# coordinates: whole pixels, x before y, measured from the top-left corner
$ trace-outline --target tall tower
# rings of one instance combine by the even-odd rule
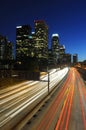
[[[7,41],[6,37],[5,37],[1,35],[0,36],[0,60],[4,60],[5,56],[4,58],[5,51],[5,47],[7,43]]]
[[[73,56],[73,62],[74,64],[78,62],[78,56],[79,55],[75,54]]]
[[[57,34],[52,34],[52,54],[53,52],[54,63],[58,63],[59,55],[59,35]]]
[[[34,21],[35,25],[35,33],[36,37],[35,41],[36,39],[35,43],[36,57],[40,59],[47,59],[48,57],[48,27],[45,22],[45,21],[40,20],[36,20]]]
[[[0,36],[0,60],[12,60],[13,58],[13,43],[9,41],[8,40],[7,38],[1,35]]]
[[[10,60],[14,59],[13,54],[13,43],[10,41],[8,41],[5,47],[5,55],[4,53],[5,59]]]
[[[31,51],[30,53],[31,47],[31,26],[29,25],[25,25],[21,26],[17,26],[16,29],[16,57],[19,61],[20,60],[26,57],[30,56]]]

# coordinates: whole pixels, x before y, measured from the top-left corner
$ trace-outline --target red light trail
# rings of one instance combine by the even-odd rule
[[[86,88],[84,83],[80,75],[76,69],[74,68],[70,68],[70,70],[66,79],[62,87],[61,85],[60,88],[54,98],[51,102],[47,108],[48,109],[44,108],[45,110],[43,114],[40,119],[38,117],[38,121],[39,120],[37,124],[33,124],[35,125],[29,128],[35,130],[86,130]]]

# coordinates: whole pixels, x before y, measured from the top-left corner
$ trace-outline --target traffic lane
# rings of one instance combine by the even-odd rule
[[[86,98],[85,100],[86,89],[84,83],[80,77],[79,73],[78,75],[78,80],[79,78],[78,86],[79,92],[80,102],[82,114],[83,125],[85,130],[86,130]],[[84,91],[83,93],[83,89],[84,87]]]
[[[22,107],[20,106],[22,106],[26,103],[30,102],[32,100],[33,101],[38,94],[39,96],[41,92],[43,95],[43,90],[45,93],[44,89],[46,89],[47,92],[47,87],[41,86],[39,90],[39,86],[37,90],[37,87],[33,89],[33,91],[22,94],[24,95],[19,96],[19,94],[16,94],[20,97],[15,98],[12,100],[6,103],[0,107],[0,113],[1,117],[0,120],[4,121],[2,120],[5,119],[9,116],[10,116],[10,114],[14,113],[16,111],[20,108]]]
[[[8,119],[10,119],[10,118],[8,118],[8,117],[11,117],[11,120],[12,120],[12,117],[14,117],[15,115],[17,116],[18,113],[20,113],[21,108],[20,108],[21,106],[18,106],[14,110],[12,109],[12,110],[10,110],[10,112],[7,112],[7,114],[4,116],[5,120],[2,120],[2,122],[7,122],[8,121]],[[64,71],[62,71],[62,73],[60,73],[62,75],[62,73],[65,75],[67,73],[67,68],[66,71],[65,70]],[[24,107],[22,107],[22,110],[23,110],[23,108],[25,109],[25,106],[29,104],[27,103]],[[57,77],[55,76],[55,78],[54,79],[52,78],[52,80],[54,80],[55,81]],[[42,98],[45,95],[42,93],[41,95]],[[47,89],[46,89],[46,93],[47,93]],[[37,100],[34,98],[34,100]],[[33,102],[33,101],[30,101]],[[25,102],[24,105],[26,102]],[[24,110],[25,113],[25,110]],[[7,120],[6,117],[7,117]],[[17,117],[16,120],[17,120]],[[19,108],[17,109],[17,108]],[[7,116],[9,116],[7,117]],[[39,93],[38,93],[39,94]],[[43,95],[42,95],[43,94]],[[41,98],[40,99],[41,99]],[[38,100],[39,100],[39,99]]]
[[[66,126],[62,126],[63,122],[61,119],[61,126],[59,127],[56,127],[56,130],[86,130],[86,101],[84,97],[84,95],[82,89],[84,86],[81,85],[85,83],[81,82],[82,81],[81,77],[77,71],[75,70],[77,69],[73,69],[73,77],[75,77],[75,81],[73,85],[74,85],[74,92],[73,103],[72,103],[73,102],[69,103],[69,106],[72,104],[72,109],[70,111],[70,117],[68,111],[67,113],[67,119],[68,119],[68,115],[69,116],[69,120],[68,120],[65,119],[65,124],[67,124]],[[63,115],[62,120],[64,117]],[[57,125],[58,126],[58,122]],[[66,111],[66,108],[65,109]]]
[[[72,72],[71,79],[70,83],[68,83],[70,86],[70,91],[67,93],[68,90],[64,91],[69,95],[64,98],[62,103],[62,96],[61,99],[57,98],[58,99],[56,100],[60,102],[59,108],[57,104],[57,107],[56,104],[57,102],[54,102],[53,106],[55,107],[53,109],[50,105],[51,108],[46,109],[48,110],[43,109],[44,113],[40,112],[36,118],[37,119],[32,119],[31,123],[30,125],[28,121],[28,124],[22,129],[28,130],[32,130],[30,129],[37,130],[43,129],[48,130],[66,130],[64,129],[71,130],[86,130],[86,102],[85,97],[84,99],[86,93],[86,89],[84,90],[82,86],[83,82],[81,84],[81,77],[78,77],[78,73],[77,73],[76,69],[71,69],[71,74]],[[67,84],[66,85],[67,87]],[[41,115],[42,114],[44,115]]]
[[[78,81],[76,81],[75,85],[76,87],[75,88],[73,101],[71,113],[70,119],[69,126],[68,130],[84,130],[84,128],[82,124],[83,124],[82,118],[82,114],[81,109],[79,97],[78,85]]]
[[[4,121],[5,123],[6,117],[8,118],[8,117],[11,117],[12,120],[12,117],[14,117],[14,115],[18,114],[18,112],[20,112],[21,109],[21,105],[23,109],[23,105],[20,103],[20,106],[19,106],[19,103],[18,106],[15,104],[15,107],[13,106],[9,110],[6,110],[6,113],[4,113],[4,117],[3,118],[5,119]],[[39,93],[37,93],[39,97],[40,96],[41,97],[43,95],[44,96],[44,94],[46,94],[47,93],[47,87],[46,88],[43,86],[46,89],[46,91],[43,90],[43,88],[41,88],[43,92],[40,91],[42,93],[41,96],[40,95]],[[28,105],[28,101],[23,103],[24,105],[25,106],[25,103],[26,103],[26,105]],[[37,95],[35,97],[34,100],[36,100],[38,98]],[[32,104],[33,100],[31,101]],[[3,122],[3,119],[2,122]],[[41,98],[40,99],[41,100]],[[7,112],[7,111],[9,111]],[[46,92],[46,93],[45,93]],[[44,93],[44,94],[43,94]],[[34,95],[34,94],[33,94]],[[13,107],[14,107],[14,108]],[[24,107],[25,108],[25,107]]]
[[[32,86],[33,87],[37,82],[38,84],[38,81],[32,82],[28,82],[30,81],[26,82],[13,86],[14,87],[9,87],[0,91],[0,99],[9,97],[10,96],[14,94],[24,90],[27,89]]]
[[[16,84],[18,85],[9,86],[6,88],[0,90],[0,96],[1,94],[0,98],[2,98],[3,96],[4,94],[4,97],[8,96],[11,94],[16,93],[18,91],[25,89],[25,87],[29,85],[30,86],[32,86],[40,82],[41,81],[27,81],[22,83]],[[62,73],[64,75],[66,71],[67,73],[68,69],[69,68],[64,68],[63,70],[55,71],[53,73],[53,69],[50,73],[50,76],[52,81],[52,76],[56,77],[54,76],[58,74],[58,77],[61,76]],[[47,73],[44,77],[43,75],[43,79],[42,77],[41,80],[46,80],[47,82]],[[1,97],[1,96],[2,96],[2,97]]]
[[[32,81],[24,81],[20,83],[15,84],[17,85],[12,85],[5,88],[2,88],[0,91],[0,95],[2,95],[6,93],[6,97],[11,90],[11,94],[12,92],[12,91],[16,90],[17,88],[17,91],[19,87],[19,91],[21,89],[23,89],[24,86],[29,85],[30,85],[30,86],[35,84],[39,82],[40,81],[36,81],[30,80]],[[40,76],[40,79],[43,80],[47,77],[47,73],[42,76]],[[56,69],[52,69],[54,70],[50,70],[50,74],[54,74],[52,73],[56,72]],[[21,87],[22,88],[20,88],[20,87]],[[0,96],[0,98],[1,98],[1,97]]]
[[[31,97],[34,99],[29,100],[26,102],[25,102],[19,106],[18,106],[14,109],[13,109],[7,113],[7,114],[3,116],[4,120],[3,118],[1,122],[0,123],[1,128],[2,126],[2,130],[8,128],[6,129],[11,129],[12,128],[24,118],[37,104],[44,98],[46,94],[45,91],[44,91],[40,92],[40,93],[41,94],[37,93],[38,94],[33,97],[35,98]]]
[[[7,97],[3,98],[2,96],[2,100],[1,98],[0,102],[1,100],[0,104],[0,105],[4,105],[4,103],[8,103],[12,101],[10,100],[14,101],[13,100],[15,101],[15,99],[24,95],[28,93],[28,96],[32,96],[30,95],[37,93],[35,92],[42,90],[40,89],[45,88],[43,87],[47,85],[47,83],[43,83],[39,82],[41,83],[36,85],[30,86],[28,85],[24,86],[23,90],[19,89],[21,90],[15,93],[13,93]],[[41,88],[40,86],[41,84]]]
[[[75,86],[74,97],[72,107],[72,109],[70,119],[69,126],[68,130],[86,130],[86,99],[85,101],[86,88],[84,87],[86,87],[83,81],[81,76],[80,75],[77,71],[78,70],[73,71],[75,72],[75,79],[76,77],[75,82],[74,88]]]
[[[70,88],[69,86],[69,91],[67,95],[65,101],[64,99],[64,103],[61,111],[59,115],[59,117],[56,124],[55,130],[68,130],[68,127],[71,113],[72,104],[74,93],[74,84],[75,80],[74,69],[71,69],[71,74],[72,72],[71,79],[69,84]]]
[[[34,87],[35,84],[36,86],[36,84],[41,82],[37,81],[33,82],[27,81],[29,82],[26,82],[16,85],[12,87],[9,87],[0,91],[0,96],[1,94],[0,99],[2,100],[4,98],[8,99],[6,98],[14,94],[18,93],[22,91],[26,91],[24,90],[28,91],[29,87],[31,89],[30,87]],[[50,82],[54,81],[54,77],[56,79],[58,75],[58,80],[60,80],[64,77],[68,70],[66,69],[67,70],[64,69],[55,73],[53,72],[55,74],[51,74],[50,77]],[[45,80],[47,83],[48,80],[46,75],[42,80]],[[43,85],[43,82],[42,83]]]
[[[35,130],[39,130],[37,129],[41,130],[39,129],[43,130],[41,129],[49,130],[47,129],[51,130],[55,128],[55,123],[56,125],[57,118],[59,118],[59,113],[62,108],[65,98],[68,92],[68,90],[67,83],[68,85],[71,78],[71,74],[68,75],[70,75],[67,79],[64,85],[65,86],[62,86],[62,90],[60,90],[62,91],[58,91],[58,96],[56,91],[56,95],[55,93],[53,97],[51,97],[51,98],[48,105],[44,105],[46,106],[42,108],[44,109],[40,112],[38,112],[38,115],[35,120],[33,118],[30,125],[28,122],[28,125],[27,123],[23,129],[24,130],[24,129],[27,130],[32,130],[30,129]],[[61,89],[61,87],[59,87],[59,90]]]
[[[40,91],[45,87],[46,87],[47,83],[48,82],[40,82],[39,84],[34,86],[34,85],[30,87],[31,86],[27,85],[23,87],[23,92],[20,88],[20,92],[19,90],[18,92],[14,94],[14,91],[11,96],[10,94],[9,97],[3,99],[3,97],[0,104],[3,106],[1,107],[0,108],[3,112],[5,107],[5,109],[9,107],[9,109],[11,104],[11,107],[13,103],[14,105],[19,102],[22,103],[22,99],[23,101],[25,97],[26,100],[26,97],[30,98],[32,96],[36,93]],[[51,88],[57,83],[56,76],[55,76],[54,80],[52,77],[52,80],[50,84],[50,88]]]
[[[27,85],[21,87],[24,87],[21,89],[20,87],[20,92],[18,87],[18,92],[17,90],[12,91],[11,96],[9,93],[9,96],[5,99],[6,98],[2,98],[5,96],[2,97],[0,105],[1,103],[3,106],[4,103],[8,103],[9,104],[10,103],[11,105],[11,100],[13,104],[13,99],[15,103],[16,98],[20,98],[19,97],[28,93],[30,97],[31,93],[35,92],[34,93],[34,94],[38,91],[42,90],[41,89],[45,87],[45,86],[42,85],[46,83],[42,82],[40,82],[40,83],[34,86],[35,85],[31,86]],[[50,87],[50,89],[54,87],[52,86],[55,86],[57,83],[57,77],[58,75],[57,74],[55,75],[51,78]],[[58,78],[58,82],[63,78],[62,75],[60,79],[60,77]],[[64,76],[64,75],[63,74],[63,76]],[[47,83],[46,84],[47,86]],[[31,83],[31,85],[32,85],[32,84]],[[41,86],[41,87],[40,88],[40,86]],[[43,86],[43,87],[42,88],[42,86]],[[23,91],[22,92],[22,90],[23,90]],[[15,92],[16,91],[16,94]],[[6,106],[5,107],[6,109]]]
[[[47,94],[47,87],[43,87],[45,86],[41,87],[39,90],[38,88],[36,92],[36,88],[35,90],[33,89],[34,90],[30,93],[27,92],[26,94],[21,96],[18,101],[18,97],[17,100],[15,100],[11,101],[11,102],[10,106],[9,103],[5,105],[5,103],[0,112],[1,113],[0,116],[1,114],[1,119],[0,120],[2,120],[2,121],[7,118],[9,117],[7,116],[11,116],[12,118],[12,114],[13,116],[15,112],[18,111],[18,113],[21,109],[21,106],[23,109],[23,106],[28,105],[29,107],[30,103],[31,103],[38,98],[43,94],[44,96],[45,90]]]

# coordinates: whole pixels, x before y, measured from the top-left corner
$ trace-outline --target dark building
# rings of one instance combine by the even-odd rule
[[[17,60],[21,60],[25,58],[26,57],[30,57],[31,55],[31,51],[32,45],[31,40],[32,42],[31,30],[31,26],[29,25],[24,25],[22,26],[17,26],[16,29],[16,56]]]
[[[8,41],[5,47],[5,59],[10,60],[14,59],[13,54],[13,43],[10,41]]]
[[[59,45],[59,59],[60,63],[63,63],[63,58],[65,54],[65,46],[63,45]]]
[[[51,45],[53,57],[53,61],[55,65],[56,64],[58,63],[59,55],[59,35],[57,34],[52,34],[52,41]]]
[[[46,21],[40,20],[36,20],[34,21],[35,27],[35,54],[37,58],[42,59],[47,59],[48,57],[48,27],[45,22]]]
[[[5,37],[1,35],[0,36],[0,60],[4,60],[5,58],[5,50],[7,42],[7,41],[6,37]]]
[[[31,57],[36,57],[36,50],[35,46],[36,42],[36,37],[35,32],[32,32],[32,36],[31,36],[30,40],[32,44],[31,55]]]
[[[0,60],[12,60],[13,58],[13,43],[7,40],[7,38],[1,35],[0,36]]]
[[[13,49],[13,43],[9,41],[8,40],[5,36],[0,35],[0,69],[10,69],[10,68],[12,64],[13,58],[14,60]]]
[[[52,49],[48,49],[48,65],[50,66],[54,64],[53,61],[54,63],[53,58]]]
[[[66,65],[70,65],[71,63],[71,54],[67,53],[66,52],[63,56],[63,63]]]
[[[78,62],[78,56],[79,55],[75,54],[73,56],[73,62],[74,64]]]
[[[23,40],[28,38],[31,34],[31,30],[32,30],[30,25],[25,25],[21,26],[17,26],[16,29],[16,40]]]

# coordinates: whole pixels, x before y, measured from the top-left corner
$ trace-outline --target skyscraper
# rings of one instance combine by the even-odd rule
[[[60,60],[60,62],[62,62],[65,52],[65,46],[64,45],[60,45],[59,48]]]
[[[16,29],[16,58],[19,60],[23,59],[23,58],[31,56],[31,50],[30,52],[32,44],[31,43],[31,37],[32,39],[31,34],[31,26],[29,25],[24,25],[22,26],[17,26]]]
[[[34,21],[35,25],[35,37],[36,35],[35,44],[35,48],[36,52],[35,50],[36,53],[35,54],[37,58],[42,59],[47,59],[48,57],[48,27],[45,22],[45,21],[40,20],[36,20]]]
[[[65,53],[64,55],[63,53],[63,59],[62,57],[63,61],[62,59],[63,64],[65,64],[70,65],[71,63],[71,54],[69,53]]]
[[[14,59],[13,52],[13,43],[11,41],[7,41],[7,43],[5,47],[5,55],[4,53],[5,59],[9,60],[13,60]]]
[[[75,54],[73,56],[73,62],[74,64],[78,62],[78,56],[79,55]]]
[[[6,37],[5,37],[1,35],[0,36],[0,60],[2,60],[6,57],[4,57],[5,51],[5,47],[7,42]]]
[[[13,58],[13,43],[9,41],[8,40],[5,36],[0,35],[0,60],[12,60]]]
[[[59,55],[59,35],[57,34],[52,34],[52,43],[51,47],[52,45],[52,50],[54,61],[54,63],[58,64],[56,63],[58,63]]]

